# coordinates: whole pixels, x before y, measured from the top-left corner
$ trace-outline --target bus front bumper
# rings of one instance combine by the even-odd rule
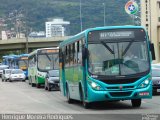
[[[107,101],[122,100],[140,99],[148,99],[146,98],[151,99],[152,97],[152,85],[148,85],[148,87],[139,89],[130,90],[126,90],[112,91],[98,91],[94,90],[90,87],[88,87],[88,92],[86,102],[90,102],[103,101]]]

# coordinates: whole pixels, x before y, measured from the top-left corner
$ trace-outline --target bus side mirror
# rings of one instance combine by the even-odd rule
[[[88,49],[85,47],[83,47],[82,50],[82,65],[84,66],[85,65],[85,61],[88,57]]]
[[[37,58],[35,56],[34,62],[38,61],[37,60]]]
[[[87,59],[88,53],[88,49],[85,47],[83,47],[82,50],[82,58],[83,60]]]
[[[152,43],[150,43],[150,49],[152,56],[152,60],[155,60],[156,59],[155,55],[154,44]]]

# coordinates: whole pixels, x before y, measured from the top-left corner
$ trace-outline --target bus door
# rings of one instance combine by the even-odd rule
[[[84,45],[85,41],[84,43],[84,39],[83,38],[80,42],[79,40],[79,44],[78,57],[78,67],[79,65],[78,70],[78,81],[81,82],[82,92],[87,93],[85,92],[86,90],[86,86],[87,88],[85,79],[86,78],[85,76],[86,72],[85,69],[85,65],[83,65],[84,63],[83,64],[82,53],[82,49]],[[79,88],[78,89],[79,91]],[[80,94],[80,91],[79,92]],[[79,96],[80,98],[80,95]]]
[[[59,55],[60,53],[59,58],[59,63],[60,73],[59,71],[60,75],[60,89],[64,96],[65,94],[66,96],[66,87],[65,74],[65,48],[62,48],[61,50],[60,48]]]

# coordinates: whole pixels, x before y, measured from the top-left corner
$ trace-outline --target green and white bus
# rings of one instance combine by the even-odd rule
[[[28,72],[29,84],[33,85],[31,86],[34,86],[36,85],[37,89],[38,88],[43,84],[45,84],[45,79],[47,71],[55,69],[59,69],[59,48],[58,47],[54,48],[44,48],[38,49],[34,51],[29,54],[29,63]]]
[[[76,35],[69,39],[62,42],[59,46],[60,84],[60,88],[63,95],[67,97],[68,102],[71,103],[73,99],[82,101],[84,108],[90,107],[92,102],[104,101],[131,100],[132,106],[135,107],[141,107],[141,99],[146,98],[152,98],[152,92],[151,69],[151,63],[152,59],[155,59],[154,50],[154,46],[149,41],[148,35],[143,27],[139,26],[109,26],[107,27],[101,27],[88,29]]]

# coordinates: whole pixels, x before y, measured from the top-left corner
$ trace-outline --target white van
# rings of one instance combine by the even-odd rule
[[[4,69],[2,75],[2,82],[5,81],[9,80],[10,72],[11,74],[11,69]]]
[[[6,65],[0,65],[0,75],[1,77],[4,69],[8,69],[10,67]]]

